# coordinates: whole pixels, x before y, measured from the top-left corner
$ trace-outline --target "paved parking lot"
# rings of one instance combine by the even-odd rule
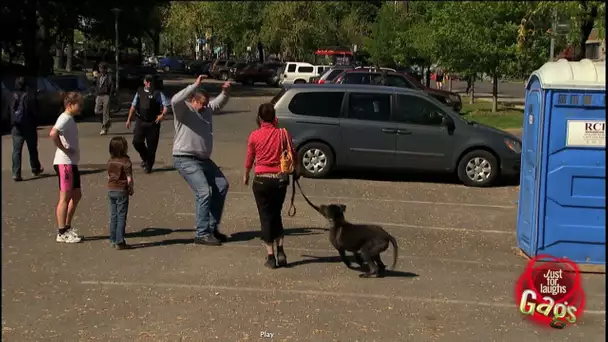
[[[158,154],[159,170],[149,176],[136,169],[136,192],[129,212],[128,241],[140,248],[127,251],[112,250],[108,243],[105,164],[109,137],[98,137],[98,123],[80,124],[84,195],[73,225],[88,238],[80,245],[55,244],[54,210],[57,182],[53,176],[17,183],[10,181],[10,137],[2,137],[3,227],[2,339],[8,341],[254,341],[267,339],[285,341],[603,341],[605,332],[605,277],[599,274],[583,276],[589,309],[579,325],[562,330],[541,329],[522,319],[513,300],[514,283],[526,264],[514,251],[515,241],[517,186],[507,186],[489,189],[469,188],[431,177],[423,180],[413,176],[346,176],[323,180],[302,179],[303,188],[314,203],[345,203],[348,219],[354,222],[377,222],[397,238],[400,248],[397,271],[382,279],[361,279],[339,262],[329,243],[324,220],[297,197],[298,215],[285,219],[287,229],[286,250],[291,268],[270,270],[263,267],[264,250],[256,236],[259,224],[251,190],[240,184],[246,138],[254,126],[255,110],[265,95],[247,96],[244,89],[241,97],[234,98],[214,120],[215,137],[214,158],[228,177],[231,186],[221,229],[233,238],[222,247],[205,247],[192,245],[194,220],[193,194],[171,165],[172,122],[164,122]],[[49,140],[41,139],[40,150],[44,167],[51,169],[53,149]],[[110,134],[128,134],[123,123],[117,123]],[[131,152],[135,165],[140,159]],[[391,248],[383,258],[391,259]],[[264,331],[273,337],[261,338]]]

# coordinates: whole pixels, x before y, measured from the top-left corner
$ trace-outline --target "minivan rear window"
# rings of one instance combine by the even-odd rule
[[[311,116],[334,118],[339,118],[341,111],[342,103],[344,96],[344,92],[302,92],[295,95],[292,99],[288,107],[288,108],[293,114]]]

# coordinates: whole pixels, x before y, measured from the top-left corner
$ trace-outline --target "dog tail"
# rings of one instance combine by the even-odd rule
[[[391,235],[389,235],[389,241],[392,245],[394,250],[393,255],[393,263],[391,267],[391,270],[394,270],[396,266],[398,258],[398,247],[396,239]]]

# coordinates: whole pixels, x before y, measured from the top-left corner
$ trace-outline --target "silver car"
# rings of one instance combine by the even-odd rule
[[[292,134],[300,163],[302,174],[307,177],[324,177],[337,168],[365,168],[411,170],[456,173],[463,183],[470,186],[491,186],[502,176],[515,176],[520,173],[521,141],[515,136],[503,131],[461,118],[459,114],[427,94],[413,89],[364,85],[323,84],[303,84],[284,89],[272,99],[280,126],[286,128]]]

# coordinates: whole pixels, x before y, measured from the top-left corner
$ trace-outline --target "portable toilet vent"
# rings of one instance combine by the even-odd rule
[[[605,146],[606,142],[605,61],[596,62],[586,59],[579,62],[572,62],[563,59],[547,63],[531,75],[526,86],[526,91],[522,145],[522,160],[517,225],[517,236],[518,246],[525,255],[529,257],[546,254],[561,258],[565,257],[583,266],[605,272],[606,252],[606,168]]]

